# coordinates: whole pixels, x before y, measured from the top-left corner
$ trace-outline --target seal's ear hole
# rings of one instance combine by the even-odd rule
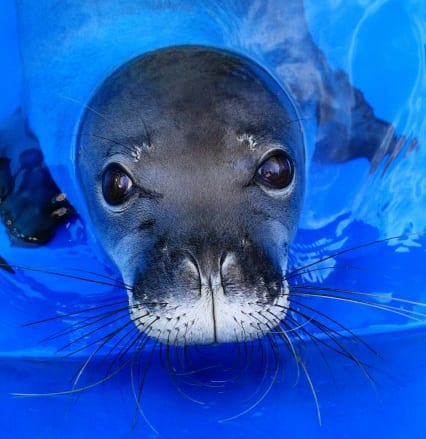
[[[257,183],[272,189],[282,189],[288,187],[293,180],[294,174],[294,165],[293,161],[287,153],[281,150],[279,151],[274,151],[266,157],[256,170],[255,179]]]
[[[120,164],[112,163],[104,171],[102,177],[102,190],[104,199],[109,205],[116,206],[122,204],[130,197],[133,192],[134,183],[132,179]]]

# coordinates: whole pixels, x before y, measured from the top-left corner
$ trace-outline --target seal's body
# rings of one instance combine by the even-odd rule
[[[276,326],[285,316],[288,306],[288,290],[285,278],[288,249],[295,231],[303,199],[306,146],[301,111],[309,111],[316,116],[315,159],[343,161],[362,156],[370,159],[372,170],[389,151],[394,159],[401,145],[394,136],[390,125],[376,118],[360,92],[351,87],[345,74],[331,71],[307,34],[296,40],[290,28],[277,64],[282,73],[281,84],[254,62],[234,53],[201,46],[178,46],[151,52],[127,62],[106,79],[88,103],[79,123],[75,164],[86,209],[100,242],[121,273],[129,291],[131,317],[140,330],[162,342],[170,344],[206,344],[246,340],[260,337]],[[30,155],[21,147],[17,161],[13,142],[2,144],[0,168],[1,214],[13,237],[34,243],[47,241],[58,223],[73,212],[52,179],[44,179],[36,201],[26,194],[24,204],[19,201],[21,188],[11,176],[21,173],[30,183],[39,181],[31,173],[26,158],[37,156],[38,166],[46,174],[41,152],[37,155],[38,140],[27,131],[33,142]],[[42,207],[36,221],[27,221],[33,203]],[[18,170],[11,172],[11,162],[18,163]],[[299,76],[292,70],[299,63]]]

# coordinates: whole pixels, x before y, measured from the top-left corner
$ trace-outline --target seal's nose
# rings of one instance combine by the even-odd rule
[[[195,255],[190,252],[185,252],[185,261],[186,269],[189,273],[193,274],[197,273],[199,278],[201,294],[205,293],[210,294],[214,292],[223,292],[222,277],[222,266],[225,260],[225,252],[219,251],[206,250]]]

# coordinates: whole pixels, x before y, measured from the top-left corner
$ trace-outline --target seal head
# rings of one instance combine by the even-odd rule
[[[129,286],[129,307],[132,320],[142,332],[166,344],[208,344],[249,340],[260,337],[275,327],[285,316],[288,305],[288,290],[285,278],[288,248],[296,229],[304,191],[304,138],[298,116],[288,95],[267,72],[250,60],[232,53],[199,46],[179,46],[148,53],[127,63],[105,80],[90,102],[81,122],[77,148],[77,162],[79,178],[91,218],[101,243],[122,274],[124,282]]]

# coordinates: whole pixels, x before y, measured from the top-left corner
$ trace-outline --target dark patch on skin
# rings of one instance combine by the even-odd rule
[[[141,223],[138,228],[140,229],[138,230],[144,230],[153,228],[155,226],[156,222],[155,220],[151,219],[152,220],[147,220]]]

